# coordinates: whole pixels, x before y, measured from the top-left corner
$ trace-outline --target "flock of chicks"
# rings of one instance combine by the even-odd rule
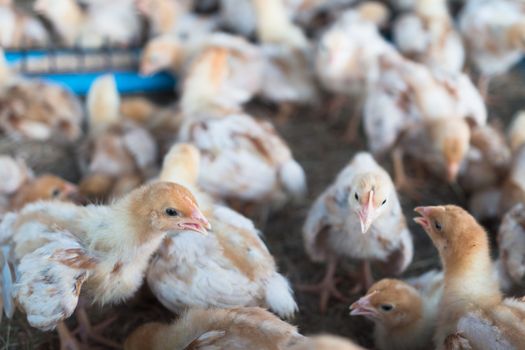
[[[78,98],[58,85],[17,76],[0,57],[0,131],[11,140],[53,140],[77,148],[82,177],[78,185],[49,174],[35,176],[22,159],[0,155],[0,229],[3,311],[9,318],[19,309],[32,327],[47,331],[57,329],[63,349],[78,349],[93,342],[112,348],[120,345],[99,335],[100,326],[92,326],[84,308],[91,303],[103,306],[132,298],[145,279],[155,298],[179,317],[172,324],[148,323],[135,330],[124,343],[124,349],[359,349],[349,340],[327,335],[307,337],[267,310],[288,319],[298,310],[288,279],[281,275],[252,218],[263,222],[270,213],[305,198],[306,174],[272,124],[247,113],[243,105],[255,97],[279,105],[278,120],[287,120],[296,105],[315,105],[322,99],[321,88],[338,97],[329,102],[332,111],[350,98],[356,110],[347,127],[346,139],[355,140],[361,119],[370,152],[359,152],[312,205],[303,227],[304,248],[313,261],[326,262],[326,276],[317,285],[299,285],[296,289],[320,294],[320,310],[326,311],[330,297],[345,300],[334,279],[339,260],[350,258],[360,266],[353,279],[355,292],[368,291],[350,306],[351,315],[362,315],[375,322],[375,346],[379,349],[525,349],[525,300],[504,297],[502,293],[525,287],[525,114],[518,112],[505,137],[497,126],[487,124],[488,79],[508,71],[525,53],[525,2],[518,0],[468,0],[455,22],[444,0],[392,1],[390,5],[401,13],[391,24],[387,7],[379,2],[343,0],[221,0],[219,13],[201,14],[192,11],[194,3],[189,0],[85,1],[82,6],[74,0],[36,0],[35,9],[48,20],[64,45],[130,44],[140,33],[140,14],[148,20],[152,37],[142,53],[140,70],[145,76],[167,68],[182,78],[178,104],[164,109],[141,97],[120,99],[113,76],[102,76],[94,82],[86,100],[87,127],[83,128],[84,110]],[[426,231],[439,253],[443,268],[405,280],[387,278],[374,283],[371,262],[386,276],[400,276],[412,262],[414,247],[397,192],[416,197],[415,186],[424,182],[407,176],[405,164],[463,190],[470,197],[470,213],[455,205],[416,208],[416,222]],[[36,19],[0,0],[0,45],[14,47],[29,42],[43,45],[49,38]],[[491,261],[488,235],[475,219],[502,218],[498,239],[499,259]],[[462,70],[466,62],[478,73],[478,87]],[[72,333],[63,321],[75,313],[80,328]],[[395,181],[380,164],[391,154]],[[393,43],[384,39],[380,30],[392,32]],[[331,20],[318,24],[321,12]]]

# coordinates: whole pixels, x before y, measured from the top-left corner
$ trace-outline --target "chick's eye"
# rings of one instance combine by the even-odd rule
[[[381,204],[382,205],[386,204],[386,201],[388,200],[384,199]]]
[[[165,211],[166,215],[174,217],[179,215],[178,211],[173,208],[167,208]]]
[[[384,312],[388,312],[392,310],[393,310],[394,306],[390,304],[384,304],[380,306],[381,310],[386,311]]]
[[[53,188],[52,195],[53,197],[57,197],[59,196],[61,192],[60,189],[56,188],[54,190]]]
[[[439,222],[435,221],[434,225],[437,230],[440,231],[442,230],[442,226]]]
[[[359,197],[357,193],[355,193],[354,196],[355,199],[358,200],[359,200]]]

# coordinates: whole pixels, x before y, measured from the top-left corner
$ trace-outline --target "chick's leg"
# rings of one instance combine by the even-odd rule
[[[76,308],[75,314],[79,325],[77,331],[83,343],[87,344],[89,340],[91,340],[106,347],[120,349],[121,347],[119,344],[113,341],[102,336],[101,333],[106,329],[108,325],[115,321],[116,317],[112,317],[104,321],[97,325],[93,326],[90,321],[85,309],[81,304]]]
[[[395,186],[397,190],[405,193],[413,199],[419,199],[421,194],[418,194],[418,189],[424,187],[424,181],[410,178],[406,174],[403,159],[403,151],[399,148],[395,148],[392,152],[392,159],[394,170],[394,178]]]
[[[60,342],[60,350],[81,350],[81,346],[80,345],[77,341],[74,336],[67,327],[64,322],[59,322],[57,326],[57,331],[59,336]]]
[[[359,130],[361,123],[363,104],[364,97],[357,97],[352,113],[348,122],[344,136],[344,141],[351,143],[355,143],[358,138]]]
[[[281,102],[278,107],[278,111],[276,120],[279,125],[283,125],[288,123],[290,120],[291,116],[295,113],[295,109],[296,109],[294,104],[290,102]]]
[[[333,259],[329,261],[326,270],[325,275],[323,279],[320,283],[312,285],[301,285],[297,286],[297,289],[304,292],[320,294],[320,310],[322,314],[326,311],[328,303],[331,296],[343,302],[347,302],[347,298],[338,290],[336,285],[338,281],[334,278],[336,270],[337,264],[337,259]]]

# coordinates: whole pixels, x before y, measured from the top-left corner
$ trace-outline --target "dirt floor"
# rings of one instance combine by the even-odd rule
[[[309,195],[306,202],[296,207],[290,207],[271,216],[264,230],[268,247],[276,258],[281,272],[290,278],[293,284],[301,282],[317,282],[323,276],[323,265],[311,263],[304,251],[301,238],[301,228],[311,203],[335,177],[338,172],[351,158],[355,152],[365,148],[365,141],[361,138],[361,146],[348,145],[342,141],[344,119],[330,126],[322,117],[325,112],[321,109],[304,108],[296,113],[289,123],[277,127],[290,145],[296,158],[306,170],[309,184]],[[367,347],[371,347],[371,324],[360,317],[349,317],[348,305],[359,296],[350,294],[348,304],[332,301],[326,314],[322,315],[318,312],[318,297],[309,294],[297,293],[296,297],[301,310],[293,322],[306,334],[325,332],[343,335],[352,339]],[[116,316],[115,322],[107,327],[106,334],[117,341],[122,341],[129,332],[142,323],[149,321],[168,321],[174,317],[157,302],[147,289],[143,288],[135,299],[123,305],[102,310],[90,310],[94,320],[100,320]],[[432,182],[430,187],[421,194],[422,199],[416,203],[403,196],[401,198],[415,241],[415,259],[405,275],[418,274],[430,268],[439,266],[436,252],[425,234],[411,222],[413,206],[420,205],[452,203],[465,204],[465,197],[449,186]],[[28,144],[16,145],[0,138],[0,153],[32,154],[29,163],[39,171],[52,170],[73,180],[78,176],[74,166],[74,152],[51,145]],[[525,95],[524,72],[517,69],[505,77],[497,79],[492,83],[490,117],[506,126],[513,113],[522,107]],[[3,319],[0,325],[0,349],[58,349],[56,333],[43,333],[31,328],[19,313],[13,320]],[[352,286],[346,277],[351,265],[340,267],[339,274],[343,279],[341,291],[349,291]],[[271,116],[273,110],[269,107],[257,106],[256,110],[262,115]],[[76,321],[71,320],[72,327]],[[343,115],[349,115],[347,110]]]

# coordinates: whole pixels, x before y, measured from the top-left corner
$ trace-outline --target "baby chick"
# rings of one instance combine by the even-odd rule
[[[204,214],[210,221],[213,230],[206,237],[189,232],[173,237],[166,238],[157,255],[153,258],[147,273],[148,284],[155,295],[167,308],[177,313],[188,307],[218,307],[257,306],[266,307],[283,317],[291,317],[297,309],[288,281],[279,273],[274,260],[260,237],[260,233],[249,219],[226,207],[218,204],[209,196],[197,187],[196,182],[199,175],[199,151],[189,144],[178,144],[173,146],[165,158],[163,168],[160,175],[161,180],[181,183],[188,187],[196,197]]]
[[[199,175],[199,185],[203,190],[218,198],[239,200],[245,202],[270,204],[273,208],[277,208],[290,199],[301,199],[306,191],[306,183],[304,171],[294,159],[288,146],[269,122],[256,119],[242,112],[240,104],[248,99],[255,83],[245,79],[244,69],[239,70],[226,64],[228,53],[223,49],[208,49],[195,63],[185,82],[181,104],[183,119],[179,136],[179,141],[191,143],[201,151],[201,165],[206,171]]]
[[[128,45],[140,37],[141,25],[132,1],[99,1],[88,3],[84,9],[76,0],[38,0],[33,4],[35,12],[48,20],[64,45],[69,46],[79,45],[83,47],[96,48],[106,45]]]
[[[521,287],[525,286],[525,267],[523,259],[523,254],[525,251],[525,208],[523,203],[518,203],[508,212],[504,216],[498,231],[499,255],[499,260],[504,270],[511,280],[513,285]]]
[[[180,350],[189,349],[210,350],[217,349],[240,350],[287,350],[296,343],[304,341],[304,337],[300,335],[295,327],[279,319],[269,312],[256,307],[248,308],[216,309],[190,309],[172,324],[150,323],[141,326],[128,336],[124,344],[124,350],[138,350],[142,349],[161,350],[175,349]]]
[[[439,67],[448,71],[454,72],[458,72],[462,70],[465,58],[465,52],[461,37],[454,27],[453,20],[448,9],[446,0],[421,0],[415,2],[415,6],[414,11],[403,15],[394,23],[393,32],[394,42],[403,55],[432,67]]]
[[[9,137],[16,141],[25,139],[40,140],[48,140],[52,139],[71,142],[77,140],[81,133],[82,109],[78,98],[68,90],[59,85],[34,79],[27,79],[16,75],[9,69],[2,49],[0,49],[0,129]]]
[[[494,274],[490,273],[493,267],[489,252],[489,242],[487,234],[469,213],[457,206],[447,205],[448,206],[419,207],[415,209],[421,216],[414,219],[427,233],[438,250],[444,270],[444,287],[438,313],[438,320],[434,340],[437,349],[518,349],[524,346],[525,329],[522,321],[525,317],[525,302],[515,299],[503,299],[497,279]]]
[[[47,200],[72,201],[78,201],[81,199],[79,195],[77,186],[56,176],[49,174],[44,174],[40,176],[35,176],[22,160],[17,159],[7,156],[0,156],[0,187],[0,221],[7,211],[15,211],[19,210],[27,204],[38,201]]]
[[[211,40],[210,36],[216,35],[212,32],[217,28],[217,24],[216,20],[187,13],[178,20],[175,27],[169,32],[154,37],[148,41],[141,54],[140,65],[140,74],[146,76],[165,70],[169,71],[175,74],[184,74],[189,65],[189,63],[203,48],[208,40]]]
[[[346,257],[361,261],[361,288],[368,288],[373,282],[370,267],[370,261],[382,262],[390,274],[398,274],[405,270],[413,257],[413,243],[395,189],[388,173],[378,165],[370,154],[361,152],[341,171],[334,183],[319,196],[310,210],[303,228],[303,237],[306,250],[312,260],[328,263],[326,275],[320,285],[301,288],[306,291],[321,292],[321,310],[325,311],[330,295],[341,296],[335,287],[334,276],[337,260]]]
[[[187,15],[191,10],[191,1],[155,0],[136,0],[135,4],[138,10],[147,18],[150,25],[150,34],[155,36],[172,32],[178,25],[178,23],[184,15]]]
[[[148,176],[146,172],[151,171],[157,156],[157,146],[154,140],[147,130],[128,119],[123,119],[119,111],[120,99],[113,76],[107,75],[96,79],[89,91],[87,99],[87,107],[89,118],[89,136],[85,142],[81,159],[83,171],[85,175],[81,182],[80,187],[82,193],[92,199],[102,200],[112,197],[117,197],[128,192],[142,183]]]
[[[436,271],[430,271],[419,277],[406,282],[393,279],[384,279],[371,286],[366,295],[351,305],[350,309],[353,316],[361,315],[367,317],[375,323],[374,339],[376,347],[381,350],[423,350],[432,348],[432,338],[436,322],[439,301],[442,293],[443,274]]]
[[[488,89],[488,84],[491,77],[503,74],[522,59],[524,52],[523,40],[525,33],[525,22],[524,18],[525,8],[520,0],[490,0],[484,1],[468,0],[459,17],[459,26],[469,53],[470,58],[481,75],[480,86],[483,95],[486,96]]]
[[[316,74],[324,88],[331,92],[352,98],[355,104],[354,113],[350,122],[347,127],[346,136],[350,141],[357,136],[357,132],[368,85],[379,77],[379,58],[384,55],[399,56],[397,50],[380,35],[378,26],[388,15],[388,11],[384,6],[376,2],[366,2],[353,9],[347,10],[340,17],[321,37],[318,44],[315,62]]]
[[[365,350],[349,340],[339,336],[327,335],[318,335],[316,336],[308,336],[307,339],[298,342],[287,349],[288,350]]]
[[[195,231],[205,234],[210,225],[198,208],[193,195],[185,188],[174,183],[158,182],[137,189],[109,206],[94,206],[80,207],[69,203],[53,202],[42,202],[28,205],[17,214],[13,213],[6,215],[0,227],[0,238],[8,248],[9,263],[14,265],[17,272],[15,284],[11,286],[4,279],[3,287],[8,289],[4,296],[11,295],[18,306],[26,315],[31,326],[44,330],[51,330],[74,312],[80,295],[99,305],[123,301],[132,296],[140,286],[150,258],[167,234],[176,234],[186,231]],[[13,307],[12,300],[4,300],[4,305]],[[5,307],[8,315],[14,312]]]
[[[0,3],[0,47],[9,48],[36,47],[41,47],[47,44],[49,40],[49,36],[44,26],[33,16],[23,11],[18,7],[14,5],[12,0],[2,0]]]
[[[262,79],[262,85],[260,93],[261,97],[279,105],[278,120],[286,121],[296,104],[310,104],[315,102],[317,98],[317,93],[310,65],[313,53],[310,43],[302,29],[293,23],[287,12],[283,0],[254,0],[257,23],[257,35],[265,63]]]

